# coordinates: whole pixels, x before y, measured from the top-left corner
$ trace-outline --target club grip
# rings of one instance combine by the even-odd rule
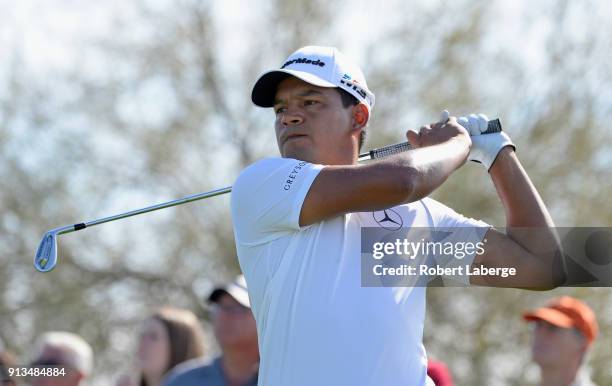
[[[392,155],[413,149],[409,142],[403,142],[390,145],[369,151],[369,152],[360,154],[358,160],[361,161],[382,158]],[[502,131],[501,123],[499,119],[495,119],[488,121],[487,130],[481,134],[488,134],[500,132]]]
[[[499,119],[494,119],[489,121],[488,120],[487,130],[483,133],[481,134],[488,134],[500,132],[502,131],[502,128],[501,123]]]

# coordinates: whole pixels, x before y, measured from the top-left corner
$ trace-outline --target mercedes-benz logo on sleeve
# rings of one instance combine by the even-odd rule
[[[399,213],[392,209],[386,209],[382,211],[372,212],[373,217],[377,224],[381,227],[387,230],[395,231],[401,229],[403,225],[403,220]]]

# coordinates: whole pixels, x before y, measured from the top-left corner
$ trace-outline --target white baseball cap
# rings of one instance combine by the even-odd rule
[[[299,49],[289,56],[280,69],[267,72],[260,76],[253,88],[251,97],[254,104],[263,107],[273,107],[278,84],[290,75],[316,86],[325,87],[337,87],[346,91],[365,104],[371,113],[375,100],[374,94],[369,90],[364,76],[359,66],[334,47],[312,46],[307,46]]]
[[[239,275],[231,282],[221,286],[215,288],[211,293],[208,298],[209,302],[216,303],[223,294],[228,294],[232,297],[239,303],[244,306],[250,308],[250,304],[247,287],[246,281],[243,275]]]

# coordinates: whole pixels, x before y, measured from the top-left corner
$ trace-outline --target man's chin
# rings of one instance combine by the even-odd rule
[[[298,153],[287,153],[281,156],[284,158],[288,158],[295,159],[302,161],[305,161],[311,163],[318,163],[317,161],[308,156],[304,154]]]
[[[285,144],[282,149],[281,154],[283,158],[291,158],[313,163],[315,161],[312,152],[305,148],[296,146],[292,146],[291,144]]]

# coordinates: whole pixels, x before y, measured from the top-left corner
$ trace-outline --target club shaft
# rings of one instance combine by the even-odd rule
[[[187,196],[182,198],[130,211],[99,219],[98,219],[83,223],[79,223],[69,226],[61,228],[57,233],[62,234],[73,232],[89,227],[125,218],[142,214],[183,204],[231,192],[231,186],[226,187],[206,192]]]

